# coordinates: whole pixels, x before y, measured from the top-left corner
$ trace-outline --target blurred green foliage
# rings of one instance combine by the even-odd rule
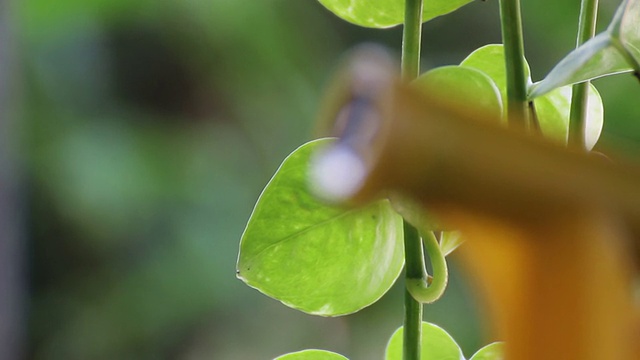
[[[102,0],[16,1],[23,99],[25,159],[28,185],[30,282],[29,359],[264,359],[305,348],[326,348],[356,359],[381,359],[388,337],[402,322],[402,289],[397,286],[378,303],[355,315],[330,320],[301,314],[261,295],[238,281],[234,272],[240,236],[258,194],[285,155],[310,138],[322,89],[344,50],[361,41],[376,41],[398,49],[401,29],[365,30],[337,19],[314,0],[266,0],[247,2],[228,0],[148,1]],[[431,21],[424,27],[424,70],[439,65],[458,63],[475,48],[500,41],[497,0],[473,3],[453,14]],[[574,47],[579,2],[524,1],[526,53],[536,81]],[[480,329],[476,310],[478,303],[454,263],[450,287],[441,302],[426,308],[426,320],[439,324],[458,340],[466,355],[489,340]],[[640,111],[633,99],[640,94],[638,83],[630,75],[596,81],[605,103],[604,144],[634,150],[640,137]],[[618,1],[601,1],[601,24],[607,24]]]

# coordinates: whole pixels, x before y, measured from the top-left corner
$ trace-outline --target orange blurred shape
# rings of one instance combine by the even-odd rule
[[[633,293],[634,261],[637,257],[640,234],[640,172],[543,139],[518,128],[505,128],[479,110],[444,103],[403,84],[378,74],[381,83],[361,91],[341,78],[342,90],[331,94],[332,102],[323,116],[335,119],[340,112],[339,146],[357,155],[366,170],[357,189],[344,200],[356,204],[395,194],[413,198],[438,217],[444,227],[460,229],[467,240],[459,250],[487,300],[495,333],[507,342],[507,358],[512,360],[543,359],[573,360],[640,359],[638,325]]]
[[[556,359],[560,360],[639,359],[640,353],[632,351],[639,339],[633,328],[634,309],[630,292],[632,271],[629,260],[620,245],[624,239],[614,220],[597,213],[578,212],[574,215],[556,219],[549,219],[533,226],[514,226],[496,219],[458,214],[450,216],[450,221],[459,226],[468,241],[459,250],[470,272],[476,280],[489,306],[496,334],[506,341],[506,359]]]

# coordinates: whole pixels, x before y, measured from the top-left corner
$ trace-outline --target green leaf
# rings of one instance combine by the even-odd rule
[[[618,39],[621,41],[624,48],[633,58],[636,62],[640,61],[640,27],[637,25],[640,24],[640,0],[627,0],[619,7],[610,26],[607,30],[613,38]]]
[[[354,24],[366,27],[379,28],[386,28],[404,23],[404,14],[405,0],[319,0],[325,7],[338,16],[343,19]],[[422,20],[425,22],[437,17],[451,12],[474,0],[431,0],[424,3]]]
[[[627,0],[620,5],[608,29],[582,45],[570,53],[556,65],[543,80],[533,85],[529,91],[529,98],[533,99],[562,86],[578,83],[601,77],[635,70],[640,72],[640,26],[640,0]]]
[[[459,360],[464,359],[462,352],[455,341],[446,331],[434,324],[423,322],[422,327],[421,352],[420,360]],[[385,360],[402,360],[403,338],[403,327],[398,328],[390,339],[386,349]]]
[[[504,342],[494,342],[484,347],[476,352],[469,360],[504,360]]]
[[[278,357],[273,360],[349,360],[343,356],[336,353],[331,352],[322,350],[305,350],[297,352],[286,354]]]
[[[552,91],[534,100],[537,116],[543,135],[548,138],[557,140],[565,144],[567,144],[571,97],[572,92],[570,85]],[[471,53],[466,59],[462,61],[461,66],[477,69],[490,77],[498,87],[503,99],[503,104],[506,104],[507,95],[506,90],[506,74],[503,45],[485,45]],[[588,149],[592,149],[599,137],[603,126],[603,105],[599,94],[593,85],[590,87],[587,114],[587,129],[585,138]],[[526,77],[530,76],[529,67],[527,63]]]
[[[496,118],[501,118],[503,113],[503,105],[499,89],[493,80],[483,72],[470,67],[452,66],[444,66],[428,71],[413,82],[413,86],[443,102],[453,103],[457,106],[472,106],[476,108],[481,108],[486,110],[488,114]]]
[[[360,208],[345,208],[330,206],[316,199],[309,191],[307,184],[307,172],[313,152],[331,143],[334,139],[319,139],[303,145],[287,157],[260,196],[241,239],[239,257],[237,267],[238,277],[249,285],[289,306],[308,313],[325,316],[336,316],[355,312],[375,302],[388,291],[400,273],[404,262],[402,235],[402,218],[394,212],[387,200],[382,200]]]
[[[590,80],[605,76],[631,71],[631,67],[625,59],[619,52],[613,44],[609,33],[605,32],[593,38],[572,52],[557,64],[545,78],[545,79],[532,85],[528,95],[529,99],[534,99],[551,91],[560,87]]]
[[[479,48],[474,51],[461,62],[461,67],[472,68],[478,70],[490,77],[496,85],[500,93],[504,110],[503,114],[506,114],[507,94],[506,69],[503,44],[490,44]],[[525,71],[526,78],[530,79],[530,71],[528,63],[524,62],[526,66]]]
[[[543,135],[547,138],[554,139],[564,144],[568,142],[568,133],[572,91],[572,86],[565,86],[554,90],[534,100],[537,116]],[[586,125],[585,142],[586,147],[589,151],[594,147],[598,140],[603,128],[604,114],[602,99],[595,87],[591,84],[588,95]]]
[[[464,242],[461,233],[458,231],[443,231],[441,236],[440,243],[440,247],[442,252],[444,256],[448,255]]]

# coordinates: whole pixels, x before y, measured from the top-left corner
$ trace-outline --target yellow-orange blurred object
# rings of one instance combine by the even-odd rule
[[[633,328],[633,307],[630,289],[631,268],[619,240],[623,238],[609,218],[581,212],[579,216],[550,220],[534,227],[513,226],[496,219],[459,215],[452,218],[469,239],[460,249],[466,264],[482,288],[482,293],[488,301],[498,337],[506,341],[507,359],[594,359],[639,359],[633,348],[638,340]]]
[[[507,358],[517,360],[550,359],[567,360],[640,359],[638,326],[632,286],[640,234],[640,172],[547,141],[518,129],[508,129],[497,125],[497,121],[481,121],[485,115],[477,109],[461,108],[435,101],[404,84],[385,80],[386,89],[349,96],[343,103],[356,99],[370,108],[365,112],[358,108],[349,111],[370,116],[351,127],[341,124],[342,145],[356,152],[368,170],[359,188],[347,201],[357,204],[395,192],[416,199],[449,227],[460,229],[468,240],[461,248],[463,258],[484,294],[491,309],[491,321],[498,336],[507,341]],[[344,104],[333,105],[324,116],[336,116],[331,113]],[[358,132],[367,133],[365,137],[356,136]]]

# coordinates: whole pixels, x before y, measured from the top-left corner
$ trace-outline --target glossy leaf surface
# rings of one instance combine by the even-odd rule
[[[601,77],[635,70],[640,72],[640,25],[640,0],[626,0],[619,7],[608,29],[574,50],[558,63],[544,79],[530,87],[529,98],[536,98],[562,86],[586,81]]]
[[[492,79],[482,72],[473,68],[457,66],[444,66],[428,71],[413,82],[414,86],[440,101],[452,103],[458,106],[471,106],[484,109],[490,115],[496,118],[502,117],[503,109],[501,95],[499,89]]]
[[[434,324],[423,322],[422,327],[421,354],[421,360],[459,360],[464,359],[462,352],[455,341],[446,331]],[[402,360],[403,338],[403,327],[400,327],[391,337],[387,346],[385,356],[385,360]]]
[[[322,139],[309,142],[296,150],[286,158],[259,198],[242,237],[237,268],[239,278],[249,285],[289,306],[311,314],[327,316],[335,316],[355,312],[375,302],[392,286],[403,266],[402,220],[385,199],[361,208],[345,208],[330,206],[317,200],[307,189],[307,172],[313,152],[334,140]]]
[[[502,98],[502,102],[503,103],[506,111],[507,97],[507,91],[506,70],[504,49],[502,44],[490,44],[479,48],[474,51],[461,62],[461,66],[475,69],[480,71],[490,77],[497,86]],[[528,64],[525,63],[526,65],[525,73],[528,79],[530,78],[530,70]]]
[[[366,27],[379,28],[385,28],[398,25],[404,22],[404,14],[405,0],[319,0],[326,8],[341,18],[351,23]],[[472,1],[473,0],[432,0],[424,2],[423,14],[422,18],[425,22],[434,18],[451,12]]]
[[[572,86],[565,86],[554,90],[534,100],[535,105],[541,129],[546,138],[554,139],[566,144],[568,140],[568,132],[570,111],[572,94]],[[595,87],[591,84],[589,91],[586,116],[586,123],[585,144],[587,149],[591,150],[597,142],[602,131],[604,119],[604,112],[602,100],[598,92]]]
[[[305,350],[297,352],[286,354],[278,357],[273,360],[349,360],[343,356],[336,353],[331,352],[322,350],[317,350],[313,349],[311,350]]]
[[[475,353],[469,360],[504,360],[504,342],[494,342],[484,347]]]

